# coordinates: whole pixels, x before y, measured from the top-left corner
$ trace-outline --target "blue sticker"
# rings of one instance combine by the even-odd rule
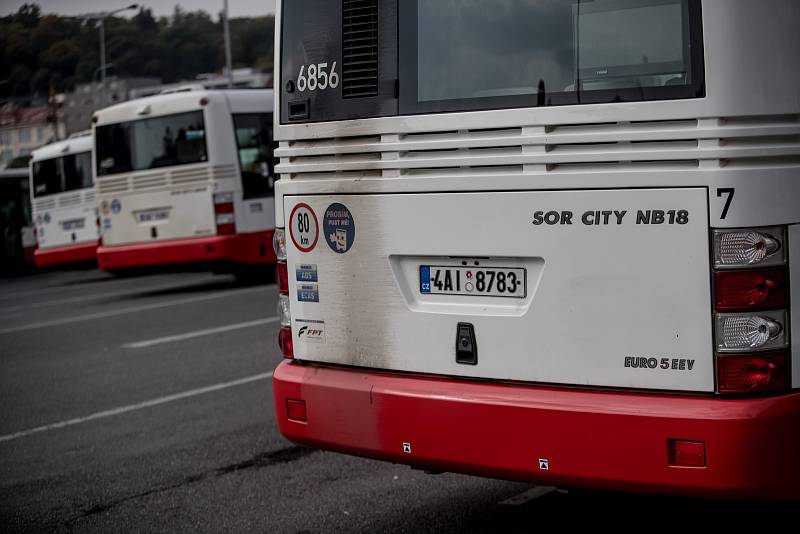
[[[111,203],[111,211],[115,214],[119,213],[121,210],[121,203],[119,199],[113,199]]]
[[[323,229],[326,241],[332,250],[337,253],[345,253],[351,248],[355,237],[355,227],[354,220],[348,208],[339,203],[332,203],[325,211],[323,219]]]
[[[431,289],[430,280],[431,282],[430,273],[430,266],[424,265],[420,265],[420,289],[421,293],[430,293]]]
[[[296,269],[296,280],[300,282],[318,282],[317,264],[299,264]]]
[[[319,302],[319,293],[317,284],[302,284],[297,286],[297,298],[299,302]]]
[[[51,220],[51,217],[49,213],[46,212],[44,215],[44,223],[48,225]]]

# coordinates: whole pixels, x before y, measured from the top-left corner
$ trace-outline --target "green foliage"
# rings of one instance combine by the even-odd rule
[[[43,15],[37,4],[24,4],[16,13],[0,18],[0,97],[48,94],[51,90],[57,92],[71,90],[75,84],[88,82],[98,75],[99,59],[99,36],[96,22],[54,15]],[[106,54],[110,75],[158,77],[168,82],[194,78],[196,74],[221,71],[224,65],[222,21],[215,21],[205,12],[187,12],[177,6],[172,16],[155,18],[150,10],[143,8],[132,18],[110,17],[105,20]],[[234,67],[252,67],[268,71],[273,67],[274,18],[263,17],[231,19],[231,36]]]

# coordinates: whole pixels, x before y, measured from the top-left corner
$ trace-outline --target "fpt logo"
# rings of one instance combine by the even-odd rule
[[[303,341],[319,343],[325,343],[325,332],[324,321],[319,321],[298,319],[297,322],[299,327],[297,331],[297,336],[299,341]]]
[[[310,328],[307,326],[302,326],[298,333],[298,337],[301,337],[305,335],[308,337],[318,337],[320,336],[325,332],[321,329]]]

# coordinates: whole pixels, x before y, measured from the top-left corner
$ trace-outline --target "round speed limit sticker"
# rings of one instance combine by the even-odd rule
[[[292,211],[290,217],[290,236],[292,241],[296,248],[303,252],[310,252],[315,246],[317,242],[319,233],[319,225],[315,214],[311,207],[304,203],[300,203],[295,206]]]

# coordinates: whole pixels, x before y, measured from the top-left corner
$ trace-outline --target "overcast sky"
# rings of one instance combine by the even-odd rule
[[[77,15],[91,12],[108,11],[136,3],[151,9],[155,16],[172,14],[175,4],[179,4],[183,9],[188,11],[203,10],[209,12],[215,19],[224,4],[223,0],[0,0],[0,16],[15,12],[22,5],[26,3],[36,3],[41,7],[43,13],[53,13],[65,15]],[[229,0],[230,17],[255,16],[274,13],[275,7],[275,0]]]

